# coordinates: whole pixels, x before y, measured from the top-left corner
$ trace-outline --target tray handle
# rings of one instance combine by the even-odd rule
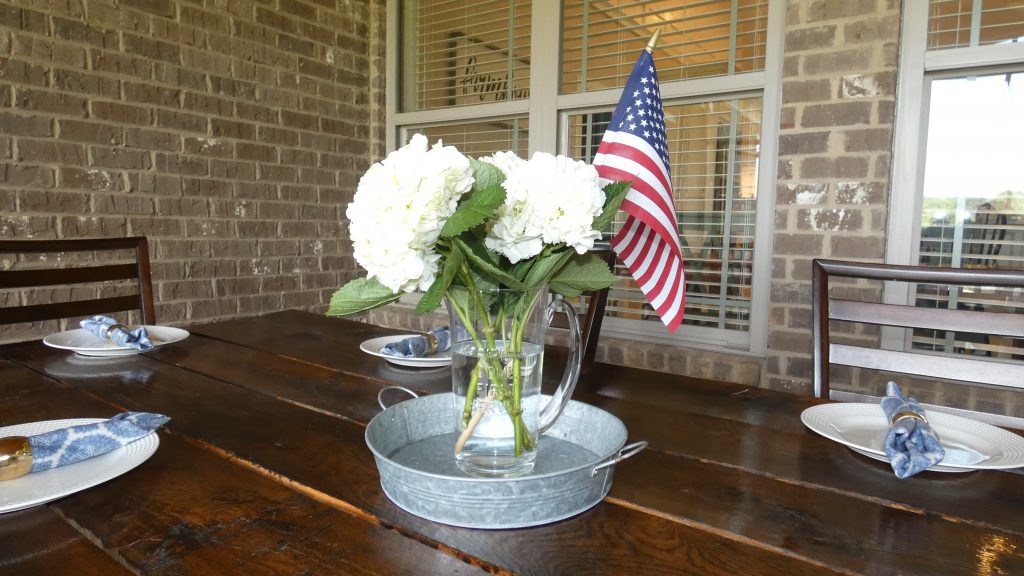
[[[639,441],[634,443],[627,445],[620,449],[617,455],[606,461],[595,466],[592,470],[592,477],[597,475],[599,470],[612,466],[635,455],[646,448],[649,442],[645,441]]]
[[[382,409],[382,410],[386,410],[389,406],[385,404],[383,397],[384,393],[393,390],[397,390],[405,392],[412,396],[414,399],[419,397],[417,393],[405,387],[394,385],[391,386],[387,386],[383,388],[379,391],[377,396],[378,402]]]

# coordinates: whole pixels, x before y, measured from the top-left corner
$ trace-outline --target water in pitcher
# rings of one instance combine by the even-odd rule
[[[498,397],[487,403],[491,382],[487,376],[481,376],[472,410],[474,415],[487,404],[487,409],[463,447],[456,455],[458,466],[468,474],[498,477],[509,477],[528,473],[533,467],[536,451],[543,357],[543,346],[531,343],[523,343],[520,358],[522,417],[533,445],[523,449],[519,455],[515,455],[515,440],[513,420],[508,412],[511,402],[502,402]],[[452,350],[453,389],[455,395],[456,429],[461,432],[464,428],[463,417],[467,391],[473,371],[481,359],[481,353],[472,341],[454,343]],[[511,393],[513,357],[503,352],[503,345],[498,342],[497,361],[509,383],[506,389]]]

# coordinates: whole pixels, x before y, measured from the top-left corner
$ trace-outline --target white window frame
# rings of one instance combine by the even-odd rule
[[[781,86],[786,11],[785,3],[772,1],[768,5],[764,70],[759,72],[665,83],[660,88],[665,105],[761,95],[762,117],[756,209],[755,245],[749,331],[745,332],[683,325],[675,334],[668,333],[660,322],[607,317],[602,327],[602,335],[627,339],[683,344],[688,347],[762,356],[766,355],[771,272]],[[482,117],[524,115],[529,117],[529,154],[539,151],[561,153],[569,148],[569,114],[614,109],[621,95],[621,88],[574,94],[559,94],[559,58],[552,58],[550,54],[560,54],[561,28],[561,2],[533,1],[531,20],[532,32],[529,100],[507,101],[426,111],[399,112],[399,33],[410,34],[415,31],[399,31],[399,0],[387,0],[386,113],[386,150],[391,151],[407,138],[407,128],[452,122],[472,122]]]
[[[1024,43],[927,50],[929,0],[904,0],[903,9],[898,76],[896,95],[897,100],[892,161],[892,172],[885,261],[891,264],[914,265],[918,262],[931,81],[972,72],[991,73],[993,67],[1012,65],[1024,68]],[[886,303],[907,305],[912,302],[911,286],[905,283],[887,283],[882,296]],[[904,349],[908,341],[907,330],[889,327],[882,330],[882,347],[895,350]]]

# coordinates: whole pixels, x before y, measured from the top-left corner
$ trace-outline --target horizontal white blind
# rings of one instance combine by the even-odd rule
[[[928,49],[938,49],[979,46],[1024,40],[1024,3],[1019,0],[931,0],[930,7],[928,41]]]
[[[403,46],[401,68],[406,71],[402,76],[403,112],[417,111],[528,98],[530,69],[531,2],[520,0],[480,0],[473,2],[458,0],[418,0],[404,2],[402,15],[415,20],[403,26],[404,30],[415,30],[414,36],[403,37],[402,41],[415,42],[415,51]]]
[[[757,173],[761,114],[761,98],[749,98],[665,106],[666,128],[670,151],[670,167],[686,275],[687,297],[684,324],[743,331],[749,330]],[[659,321],[627,270],[621,265],[615,270],[620,279],[611,292],[608,307],[610,316]],[[591,162],[611,112],[570,115],[570,155]],[[612,235],[622,224],[622,213],[607,234]]]
[[[622,87],[638,55],[656,28],[662,30],[655,54],[660,81],[664,83],[678,80],[745,73],[764,69],[768,0],[659,0],[655,1],[567,0],[563,2],[563,43],[561,93],[565,94]]]
[[[457,147],[462,153],[476,158],[490,155],[496,152],[510,150],[515,152],[521,157],[526,158],[528,151],[528,120],[526,116],[423,127],[408,127],[407,134],[423,133],[432,144],[440,139],[444,144]]]

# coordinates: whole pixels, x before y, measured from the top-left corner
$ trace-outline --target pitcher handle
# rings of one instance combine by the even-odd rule
[[[548,306],[547,318],[552,318],[555,310],[559,308],[567,315],[569,323],[569,358],[560,384],[548,402],[540,411],[538,435],[543,434],[558,418],[568,404],[577,382],[580,373],[582,356],[580,324],[577,314],[572,305],[560,298],[554,298]]]

